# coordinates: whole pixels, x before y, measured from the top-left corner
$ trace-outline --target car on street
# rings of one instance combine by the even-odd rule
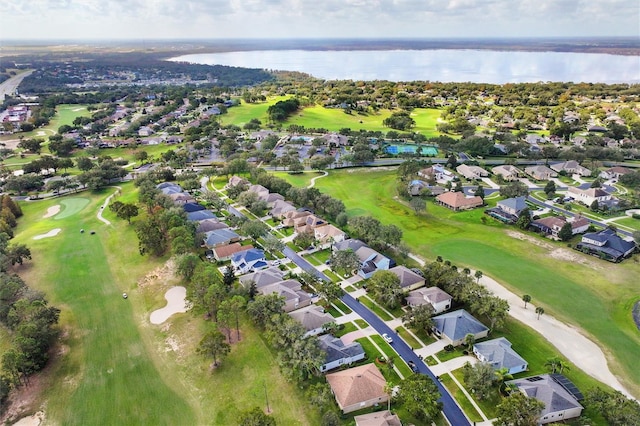
[[[382,338],[388,343],[393,343],[393,338],[386,333],[384,333],[383,335],[382,333]]]
[[[409,360],[408,365],[414,373],[417,373],[418,371],[418,369],[415,363],[416,362],[410,361]]]

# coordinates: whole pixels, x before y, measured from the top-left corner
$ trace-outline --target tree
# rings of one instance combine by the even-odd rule
[[[573,235],[573,233],[572,224],[569,222],[565,222],[558,233],[558,237],[559,237],[561,241],[567,241],[571,239]]]
[[[20,243],[16,243],[8,246],[5,254],[7,262],[13,266],[16,264],[22,265],[25,260],[31,260],[32,258],[30,249],[24,244]]]
[[[420,374],[414,374],[409,377],[400,383],[398,392],[396,398],[408,412],[419,419],[425,424],[430,424],[436,417],[442,408],[438,400],[441,396],[436,385],[428,376]]]
[[[341,271],[343,274],[350,273],[361,265],[358,257],[356,253],[351,249],[347,249],[343,250],[339,250],[335,251],[331,254],[330,260],[331,268],[334,271]]]
[[[206,333],[200,342],[197,349],[197,353],[208,357],[212,357],[214,361],[213,366],[218,367],[218,360],[224,358],[230,351],[230,345],[225,340],[224,334],[217,330],[213,330]]]
[[[269,417],[263,410],[258,407],[254,407],[256,408],[242,412],[239,417],[238,422],[239,426],[275,426],[276,422],[274,418]]]
[[[319,295],[329,303],[340,298],[344,293],[340,285],[331,281],[320,280],[315,284],[315,288]]]
[[[528,229],[531,223],[531,217],[529,208],[524,208],[521,212],[516,222],[516,226],[521,229],[525,230]]]
[[[190,281],[193,276],[195,272],[197,267],[201,262],[200,258],[196,254],[192,253],[187,253],[178,257],[177,262],[176,270],[180,276],[187,281]]]
[[[139,212],[138,208],[135,204],[129,203],[123,203],[119,201],[115,201],[109,205],[109,210],[115,213],[118,218],[125,220],[130,224],[131,222],[131,218],[138,216]]]
[[[474,274],[474,276],[476,279],[476,283],[479,283],[479,281],[483,276],[483,272],[479,270],[476,270]]]
[[[415,197],[410,200],[410,204],[411,208],[415,211],[416,214],[420,214],[426,211],[426,204],[425,200],[419,197]]]
[[[541,315],[544,314],[544,309],[541,307],[536,307],[535,312],[537,315],[537,319],[539,320]]]
[[[599,210],[599,205],[598,200],[594,200],[591,204],[590,206],[590,210],[596,212]]]
[[[76,165],[79,170],[83,171],[87,171],[92,169],[95,165],[91,159],[85,156],[81,156],[83,157],[78,157],[76,160]]]
[[[553,194],[555,194],[556,190],[557,190],[556,185],[554,181],[550,180],[545,186],[544,189],[544,191],[548,198],[552,198]]]
[[[41,146],[44,141],[43,139],[29,138],[31,139],[23,139],[18,143],[18,147],[24,149],[31,153],[38,154],[42,151],[42,146]]]
[[[400,285],[400,278],[392,272],[384,270],[377,270],[368,281],[368,290],[377,302],[390,309],[394,309],[399,306],[403,295],[402,287]]]
[[[544,407],[544,403],[532,397],[527,396],[521,392],[517,391],[512,393],[507,397],[503,399],[501,403],[497,406],[497,418],[493,425],[502,426],[537,426],[540,415]]]
[[[567,362],[557,356],[556,357],[548,358],[544,365],[553,373],[558,373],[562,374],[563,370],[569,370],[570,368]]]
[[[484,200],[485,194],[485,192],[483,187],[479,185],[476,189],[474,193],[475,196],[479,196],[480,197]]]
[[[250,220],[242,224],[240,228],[240,232],[250,237],[255,241],[264,235],[269,231],[268,227],[265,223],[260,220]]]
[[[588,390],[586,393],[586,402],[589,407],[593,407],[595,411],[601,413],[609,424],[615,426],[640,425],[640,405],[638,402],[628,398],[619,391],[614,391],[610,393],[596,387]]]
[[[474,365],[466,363],[463,368],[463,374],[465,383],[473,394],[479,399],[483,400],[488,397],[496,380],[495,372],[491,364],[484,362],[479,362]]]
[[[524,301],[524,308],[526,309],[528,303],[531,302],[532,298],[530,295],[526,294],[522,296],[522,300]]]
[[[500,195],[506,198],[512,198],[529,195],[528,194],[529,191],[527,185],[519,181],[515,181],[505,186],[500,186]]]
[[[467,348],[470,351],[475,343],[475,337],[472,333],[468,333],[467,335],[466,333],[464,340],[464,344]]]
[[[233,266],[234,265],[227,265],[224,270],[222,278],[222,283],[224,287],[228,290],[230,290],[236,278],[235,275],[235,270]]]
[[[234,295],[228,300],[230,312],[232,313],[236,328],[237,336],[237,340],[240,341],[239,321],[240,317],[240,313],[246,305],[246,299],[239,295]]]
[[[272,253],[280,252],[284,249],[285,245],[280,239],[275,236],[271,234],[268,234],[264,236],[262,245],[264,249],[268,252]]]
[[[284,297],[274,293],[267,295],[259,295],[255,297],[255,299],[247,304],[247,312],[256,325],[264,329],[270,322],[273,316],[281,313],[284,307],[285,303]]]
[[[509,372],[508,368],[504,367],[494,371],[495,375],[495,378],[494,383],[497,383],[499,387],[499,391],[501,391],[502,392],[506,381],[514,379],[513,378],[513,377]]]
[[[426,303],[421,305],[415,306],[403,314],[402,321],[409,327],[414,329],[423,330],[428,333],[429,333],[433,326],[432,316],[434,315],[434,310],[430,303]]]

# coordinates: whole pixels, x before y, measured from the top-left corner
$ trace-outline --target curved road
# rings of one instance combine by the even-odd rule
[[[449,422],[453,426],[470,426],[470,423],[454,399],[447,390],[426,365],[406,343],[397,335],[391,345],[402,359],[406,362],[413,361],[417,367],[420,374],[425,374],[431,378],[437,386],[441,396],[440,400],[443,405],[443,412]],[[360,303],[355,300],[352,296],[345,294],[340,298],[347,306],[359,315],[366,321],[380,334],[386,333],[390,335],[396,335],[396,333],[376,315],[371,311]],[[282,252],[298,266],[305,271],[315,275],[322,280],[330,281],[330,279],[320,271],[290,248],[286,247]]]

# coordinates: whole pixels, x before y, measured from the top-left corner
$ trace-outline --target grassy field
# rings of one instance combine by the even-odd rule
[[[359,113],[354,111],[349,114],[338,108],[328,108],[318,105],[305,107],[281,124],[284,129],[292,124],[299,125],[309,128],[324,128],[334,132],[344,128],[355,130],[381,131],[385,133],[391,129],[382,125],[383,120],[391,115],[392,111],[388,110],[381,110],[377,112]],[[221,122],[225,124],[234,124],[241,127],[252,119],[259,119],[263,124],[268,122],[267,108],[279,101],[286,99],[290,96],[272,97],[264,103],[250,104],[245,103],[228,109],[227,113],[221,116]],[[412,131],[421,133],[428,137],[438,136],[435,126],[442,111],[435,109],[424,109],[420,108],[412,111],[411,115],[417,124]]]
[[[640,337],[631,317],[632,305],[638,300],[637,279],[640,274],[640,264],[633,259],[620,264],[613,264],[575,252],[558,243],[547,247],[548,242],[533,235],[529,236],[533,241],[521,240],[512,228],[492,220],[482,223],[482,209],[457,214],[430,202],[424,215],[418,216],[407,206],[395,198],[395,170],[379,169],[354,169],[331,171],[329,176],[318,180],[315,185],[323,192],[344,201],[349,216],[370,214],[386,224],[394,223],[404,231],[404,240],[415,253],[429,260],[439,255],[460,267],[476,268],[491,276],[516,293],[530,294],[536,304],[543,306],[546,312],[578,327],[600,344],[608,358],[611,368],[635,395],[640,395],[640,370],[636,368],[637,356],[640,351]]]
[[[34,260],[20,272],[27,282],[46,293],[51,303],[62,309],[61,324],[65,336],[62,342],[63,355],[53,366],[45,393],[47,418],[56,424],[233,424],[239,412],[257,406],[264,407],[264,387],[266,383],[273,415],[279,424],[318,424],[319,420],[307,406],[300,389],[283,379],[274,358],[256,330],[246,322],[242,328],[243,338],[219,369],[209,371],[210,361],[195,355],[195,349],[206,328],[213,326],[189,313],[178,315],[162,326],[152,326],[148,321],[149,312],[165,305],[164,291],[176,282],[169,280],[151,284],[142,278],[165,261],[143,258],[138,253],[133,227],[117,220],[106,210],[105,216],[114,222],[110,227],[95,219],[98,208],[113,188],[103,192],[77,194],[71,199],[63,198],[34,203],[22,203],[25,217],[21,219],[16,240],[28,244],[32,251]],[[41,219],[47,207],[62,203],[61,218]],[[46,233],[55,228],[63,230],[56,237],[33,240],[34,236]],[[125,184],[121,201],[134,200],[130,184]],[[95,235],[78,232],[82,228],[96,231]],[[120,296],[125,290],[130,296],[126,301]]]
[[[41,128],[28,132],[11,135],[6,135],[0,136],[0,140],[4,140],[17,139],[19,135],[28,138],[42,138],[46,139],[50,136],[56,134],[60,126],[65,125],[72,125],[74,118],[82,116],[89,116],[92,114],[87,109],[87,105],[75,104],[61,104],[56,107],[57,114],[50,120],[49,124]]]

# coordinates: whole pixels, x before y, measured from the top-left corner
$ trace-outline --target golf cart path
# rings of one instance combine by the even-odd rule
[[[479,281],[497,296],[508,301],[510,307],[509,314],[516,319],[534,329],[553,345],[569,360],[586,373],[633,399],[637,399],[620,382],[610,371],[605,355],[598,345],[582,334],[580,330],[564,323],[547,314],[541,315],[539,319],[535,312],[536,306],[530,303],[524,309],[524,303],[521,298],[507,289],[491,277],[484,275]],[[424,265],[424,261],[411,253],[410,257]],[[476,271],[471,271],[472,275]]]
[[[315,183],[317,179],[322,178],[328,176],[328,172],[326,171],[322,171],[323,175],[314,177],[311,179],[309,184],[307,187],[307,188],[311,188],[315,186]]]
[[[121,191],[121,187],[117,186],[112,187],[117,188],[115,192],[106,198],[103,204],[100,208],[97,214],[97,218],[101,221],[107,225],[111,225],[111,223],[108,219],[104,218],[102,214],[105,209],[107,208],[108,204],[113,197],[119,192]]]

